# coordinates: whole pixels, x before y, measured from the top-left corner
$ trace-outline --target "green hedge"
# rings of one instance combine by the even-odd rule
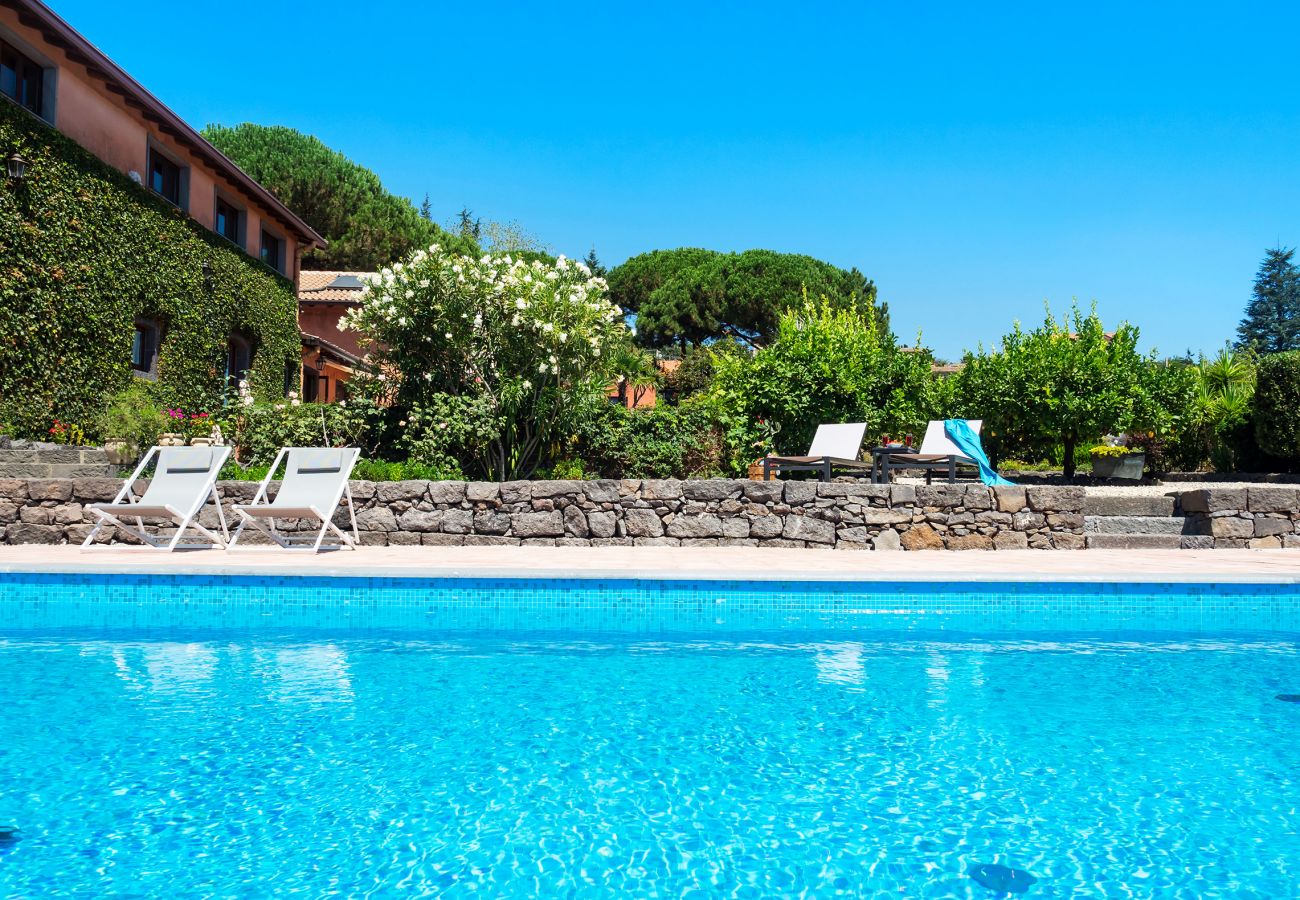
[[[17,183],[0,175],[0,423],[14,434],[42,436],[54,420],[94,423],[107,395],[123,389],[132,379],[130,352],[136,316],[158,318],[165,326],[157,364],[156,397],[161,404],[208,411],[222,403],[225,356],[229,334],[239,332],[251,338],[254,350],[250,380],[254,393],[265,399],[283,396],[286,365],[298,363],[300,347],[293,283],[189,218],[15,104],[0,100],[0,157],[19,151],[28,161],[26,179]]]
[[[1258,363],[1253,415],[1258,443],[1266,453],[1293,463],[1300,462],[1300,350],[1263,356]]]

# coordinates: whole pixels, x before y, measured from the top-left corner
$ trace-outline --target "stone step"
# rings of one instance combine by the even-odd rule
[[[113,478],[118,476],[120,467],[104,462],[98,464],[76,463],[60,463],[56,464],[38,463],[0,463],[0,479],[38,479],[61,478]]]
[[[1091,549],[1212,549],[1215,541],[1211,536],[1193,535],[1129,534],[1087,534],[1086,539],[1086,548]]]
[[[1162,516],[1112,515],[1085,515],[1085,533],[1092,534],[1133,535],[1179,535],[1185,531],[1186,517]]]
[[[1090,516],[1115,516],[1132,517],[1173,516],[1176,511],[1176,498],[1172,496],[1114,496],[1106,495],[1100,496],[1090,495],[1085,499],[1084,514]]]

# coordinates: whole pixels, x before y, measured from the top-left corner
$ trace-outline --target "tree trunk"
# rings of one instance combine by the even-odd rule
[[[1074,435],[1067,433],[1064,437],[1064,449],[1063,472],[1064,477],[1068,480],[1074,479],[1075,471],[1075,466],[1074,455],[1077,441]]]

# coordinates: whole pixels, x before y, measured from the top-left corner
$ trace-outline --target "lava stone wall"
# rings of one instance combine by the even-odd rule
[[[598,481],[527,481],[500,483],[403,481],[351,483],[363,545],[755,546],[893,550],[1083,549],[1084,543],[1084,489],[1074,487],[1010,487],[990,489],[981,485],[910,486],[804,481],[692,480],[606,480]],[[0,479],[0,526],[5,544],[82,542],[92,526],[86,504],[111,500],[120,488],[120,480],[88,479]],[[257,485],[245,482],[221,482],[218,487],[224,504],[251,502]],[[200,520],[206,527],[216,526],[216,508],[207,507]],[[99,538],[105,542],[124,539],[104,529]],[[346,526],[347,512],[341,512],[335,521]],[[250,528],[241,542],[255,538]]]

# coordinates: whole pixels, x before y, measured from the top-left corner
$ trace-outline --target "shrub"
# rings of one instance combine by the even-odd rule
[[[358,397],[344,402],[333,404],[300,404],[295,399],[279,403],[236,403],[224,410],[218,420],[226,440],[234,445],[240,463],[245,466],[268,466],[282,447],[305,446],[364,446],[373,422],[383,414],[369,402]]]
[[[712,409],[700,403],[686,403],[679,406],[661,405],[651,408],[629,410],[619,404],[608,404],[579,424],[576,452],[581,453],[585,472],[603,477],[654,478],[678,478],[717,476],[722,470],[722,434]]]
[[[1300,461],[1300,350],[1263,356],[1259,362],[1254,400],[1255,431],[1260,447],[1269,454],[1293,464]]]
[[[108,398],[104,411],[99,420],[97,430],[104,439],[116,439],[124,441],[133,454],[140,454],[156,444],[160,434],[168,429],[166,417],[161,407],[154,400],[148,382],[133,379],[132,383],[124,390]]]
[[[738,474],[758,455],[754,447],[763,437],[759,423],[762,419],[779,427],[778,446],[783,453],[805,453],[817,426],[822,423],[866,422],[868,439],[875,440],[882,432],[899,433],[917,429],[925,423],[931,402],[930,353],[901,351],[892,336],[879,330],[872,313],[839,307],[824,298],[782,313],[773,343],[751,355],[742,353],[716,354],[714,360],[715,378],[707,396],[725,430],[727,454],[722,469]]]
[[[609,374],[609,350],[625,338],[621,311],[607,300],[606,284],[582,264],[559,258],[553,265],[539,260],[528,263],[508,255],[474,258],[453,254],[435,245],[373,278],[362,293],[361,306],[347,315],[344,326],[357,329],[374,348],[379,379],[386,379],[397,407],[408,411],[426,407],[440,396],[474,398],[484,404],[496,429],[479,458],[461,460],[469,468],[501,480],[524,477],[556,454],[564,436],[587,409],[603,402]]]

